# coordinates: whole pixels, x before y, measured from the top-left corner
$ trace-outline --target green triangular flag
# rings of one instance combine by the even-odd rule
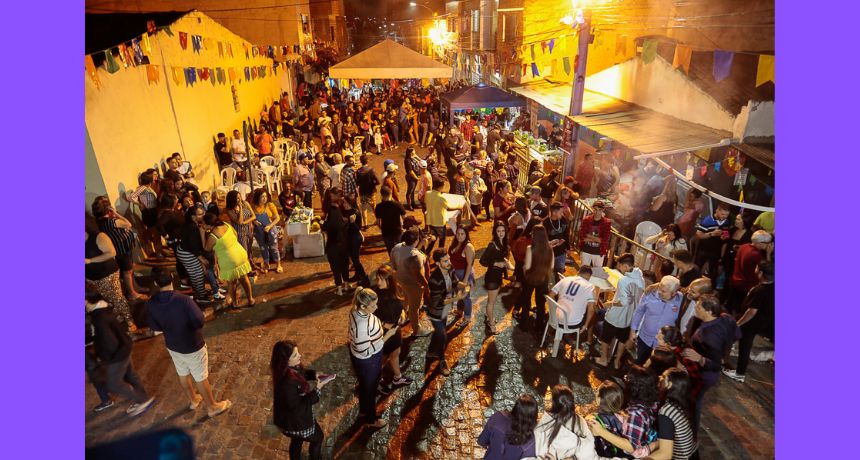
[[[105,52],[106,64],[106,68],[109,73],[114,73],[118,71],[120,67],[114,58],[111,50],[106,50]]]
[[[171,37],[175,36],[174,35],[172,31],[169,26],[165,26],[164,30],[167,35]]]
[[[571,70],[570,65],[570,61],[569,57],[565,56],[563,59],[563,65],[565,74],[569,75]]]
[[[648,39],[650,40],[645,40],[643,44],[642,59],[645,64],[649,64],[656,58],[657,52],[657,46],[658,42],[656,40],[652,40]]]

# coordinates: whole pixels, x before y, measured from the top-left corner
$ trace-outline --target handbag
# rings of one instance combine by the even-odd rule
[[[489,245],[482,254],[479,260],[480,265],[490,268],[493,263],[493,251],[496,250],[494,242],[490,242],[493,245],[492,250]]]

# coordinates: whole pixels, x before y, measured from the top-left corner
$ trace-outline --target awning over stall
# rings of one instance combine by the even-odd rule
[[[453,73],[453,68],[388,39],[328,68],[330,78],[368,79],[451,78]]]
[[[483,84],[479,84],[474,86],[459,88],[441,95],[442,102],[452,110],[457,110],[485,108],[524,107],[527,105],[527,101],[520,97],[512,94],[499,88]]]
[[[732,136],[730,132],[711,128],[682,120],[614,98],[598,93],[586,90],[584,94],[583,113],[571,118],[578,124],[596,132],[644,155],[653,156],[729,144]],[[571,85],[543,80],[510,89],[510,90],[537,102],[555,112],[563,115],[568,113],[571,94]]]

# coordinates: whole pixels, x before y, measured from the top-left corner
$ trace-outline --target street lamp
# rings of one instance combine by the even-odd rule
[[[428,10],[431,14],[435,15],[435,12],[430,8],[424,4],[419,3],[415,2],[409,2],[409,5],[412,7],[420,6]]]

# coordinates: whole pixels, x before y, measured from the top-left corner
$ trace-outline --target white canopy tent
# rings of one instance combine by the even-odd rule
[[[368,79],[451,78],[453,74],[453,68],[421,54],[389,39],[385,40],[329,68],[329,74],[330,78],[357,79]]]

